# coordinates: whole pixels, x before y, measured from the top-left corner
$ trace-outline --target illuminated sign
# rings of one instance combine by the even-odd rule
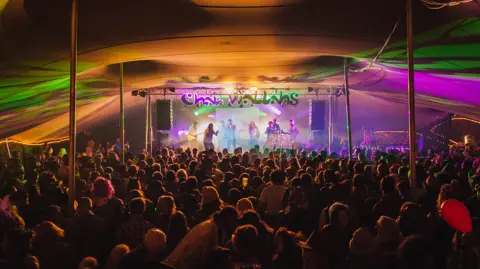
[[[248,94],[231,94],[226,98],[228,106],[233,107],[237,107],[252,106],[258,104],[277,104],[283,106],[289,105],[296,106],[299,102],[299,94],[295,92],[284,94],[281,90],[279,94],[268,95],[265,91],[263,94],[259,94],[255,93],[254,95]],[[206,96],[195,93],[184,93],[181,98],[182,103],[187,106],[219,106],[225,103],[223,98],[219,97],[214,93],[212,96]]]

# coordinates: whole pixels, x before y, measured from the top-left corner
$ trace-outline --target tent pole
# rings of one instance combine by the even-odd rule
[[[345,85],[346,105],[347,129],[348,149],[348,154],[349,160],[352,160],[352,142],[351,127],[351,123],[350,102],[350,94],[349,87],[348,66],[348,61],[347,57],[345,57],[344,62],[344,71]]]
[[[123,67],[123,63],[120,63],[120,72],[119,70],[120,76],[120,112],[121,116],[120,123],[120,145],[121,163],[125,165],[125,121],[124,100],[124,94],[123,75],[124,71]]]
[[[148,115],[149,121],[148,119],[149,126],[148,124],[149,130],[149,145],[150,143],[149,151],[149,155],[152,156],[153,146],[153,136],[152,119],[152,110],[151,105],[152,107],[151,100],[151,95],[149,90],[148,95]]]
[[[410,158],[410,173],[411,171],[410,179],[412,184],[416,183],[416,148],[415,109],[415,102],[414,79],[414,59],[413,36],[413,13],[412,15],[413,4],[412,0],[407,0],[407,39],[408,61],[408,90],[409,120],[409,136]]]
[[[145,153],[149,152],[148,151],[149,133],[149,100],[147,96],[145,99]]]
[[[76,156],[76,86],[77,52],[77,0],[72,0],[71,27],[71,36],[70,73],[70,96],[69,119],[69,191],[68,196],[70,209],[74,209],[75,196],[76,192],[75,185],[75,178]]]

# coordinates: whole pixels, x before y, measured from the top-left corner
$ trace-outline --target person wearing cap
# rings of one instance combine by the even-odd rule
[[[141,245],[136,248],[124,256],[120,262],[118,269],[135,269],[139,268],[146,269],[172,269],[175,268],[162,262],[165,256],[165,253],[167,238],[164,232],[159,229],[150,229],[145,235],[144,239]]]

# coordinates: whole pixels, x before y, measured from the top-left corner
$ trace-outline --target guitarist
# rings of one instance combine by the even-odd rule
[[[194,148],[198,146],[198,122],[196,121],[194,121],[192,125],[189,127],[188,134],[189,147]]]

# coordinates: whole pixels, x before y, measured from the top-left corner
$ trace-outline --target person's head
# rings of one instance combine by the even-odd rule
[[[237,202],[241,199],[242,195],[239,189],[235,188],[233,188],[229,190],[228,195],[228,204],[234,206],[236,206]]]
[[[365,171],[364,164],[359,162],[360,163],[356,163],[354,166],[354,173],[357,174],[364,174],[364,169]]]
[[[146,204],[143,198],[138,198],[138,197],[133,199],[129,202],[128,206],[130,214],[135,215],[143,215],[146,209]]]
[[[185,182],[187,190],[187,192],[190,192],[197,188],[198,182],[196,177],[194,176],[189,176]]]
[[[93,207],[91,199],[87,197],[83,197],[79,199],[78,204],[77,212],[80,213],[87,213],[91,211]]]
[[[187,233],[189,229],[186,217],[184,213],[180,211],[176,211],[171,217],[170,222],[168,234],[169,238],[173,233],[178,233],[180,234],[176,236],[183,236]]]
[[[381,216],[378,220],[376,224],[377,235],[376,238],[378,243],[381,244],[391,244],[396,245],[400,242],[401,238],[400,230],[397,222],[393,219],[387,216]]]
[[[232,124],[233,120],[232,122],[232,119],[228,119],[228,123],[229,125]]]
[[[272,122],[274,123],[272,124],[276,124],[277,123],[277,119],[275,117]]]
[[[404,268],[415,269],[427,269],[432,268],[432,258],[431,247],[427,239],[420,235],[412,235],[405,238],[398,248],[397,254],[404,267]]]
[[[196,121],[194,121],[193,124],[194,127],[197,127],[198,126],[198,122]]]
[[[111,182],[102,177],[98,177],[94,182],[93,189],[93,194],[95,197],[110,198],[114,195],[114,189]]]
[[[273,125],[273,121],[269,121],[268,124],[269,127],[272,127]]]
[[[375,252],[377,245],[375,238],[370,232],[367,228],[358,228],[354,233],[350,241],[349,246],[351,255],[359,256],[363,257],[372,255]]]
[[[286,176],[284,172],[280,170],[275,170],[270,174],[270,178],[273,184],[278,185],[283,185],[283,184],[285,180]]]
[[[173,197],[165,195],[163,195],[159,197],[157,203],[157,213],[161,215],[171,216],[172,215],[175,213],[176,209],[175,203]]]
[[[176,174],[176,178],[181,182],[185,181],[187,179],[188,175],[188,173],[183,169],[179,169],[181,170],[178,170]]]
[[[242,217],[245,212],[250,210],[254,210],[254,208],[252,202],[247,198],[243,198],[237,201],[236,208],[240,219]]]
[[[130,252],[130,248],[126,245],[122,244],[118,244],[120,245],[115,246],[112,250],[105,265],[105,269],[117,269],[120,262],[124,256]]]
[[[210,130],[213,130],[213,125],[211,122],[208,126],[209,131]]]
[[[223,125],[221,126],[225,125],[225,121],[223,120],[221,120],[220,123],[220,125]]]
[[[131,177],[135,177],[137,175],[138,171],[138,167],[135,165],[130,165],[128,168],[128,176]]]
[[[275,235],[275,242],[276,252],[280,254],[292,255],[291,254],[294,249],[298,249],[300,247],[295,243],[296,238],[295,234],[284,227],[280,227],[277,231]]]
[[[49,243],[62,241],[64,238],[64,230],[60,228],[52,222],[46,221],[34,227],[35,236],[34,243],[40,245],[47,244]]]
[[[159,229],[150,229],[145,235],[143,242],[143,244],[148,252],[153,254],[154,253],[160,253],[164,251],[166,247],[166,244],[167,238],[164,232]]]
[[[295,126],[295,123],[293,119],[288,121],[290,122],[290,124],[292,127]]]
[[[225,231],[230,234],[233,233],[236,227],[238,219],[238,215],[236,210],[235,208],[230,206],[226,206],[220,211],[214,214],[213,218],[218,228]]]
[[[82,260],[79,264],[77,268],[80,269],[94,269],[98,268],[98,261],[93,257],[86,257],[82,259]]]
[[[213,204],[218,205],[219,208],[221,203],[220,197],[217,190],[213,187],[209,186],[207,186],[203,188],[202,193],[202,199],[201,201],[202,207],[206,205],[211,205]]]
[[[381,180],[381,190],[383,195],[392,195],[394,194],[396,190],[395,187],[396,181],[395,177],[391,176],[387,176]]]
[[[256,251],[258,242],[258,230],[252,225],[244,225],[237,228],[234,233],[232,237],[233,244],[236,251],[245,255],[252,254]]]
[[[340,228],[344,228],[348,226],[350,222],[350,210],[348,206],[344,204],[337,202],[330,207],[328,212],[329,216],[330,224],[331,222],[332,226]]]
[[[427,214],[425,210],[419,204],[408,202],[402,205],[397,221],[399,228],[401,232],[404,236],[408,236],[414,234],[419,234],[423,235],[427,232],[428,226]]]
[[[456,198],[455,196],[454,189],[452,185],[453,184],[443,184],[440,189],[440,191],[437,198],[437,209],[439,209],[440,211],[441,206],[445,200],[454,199]]]

